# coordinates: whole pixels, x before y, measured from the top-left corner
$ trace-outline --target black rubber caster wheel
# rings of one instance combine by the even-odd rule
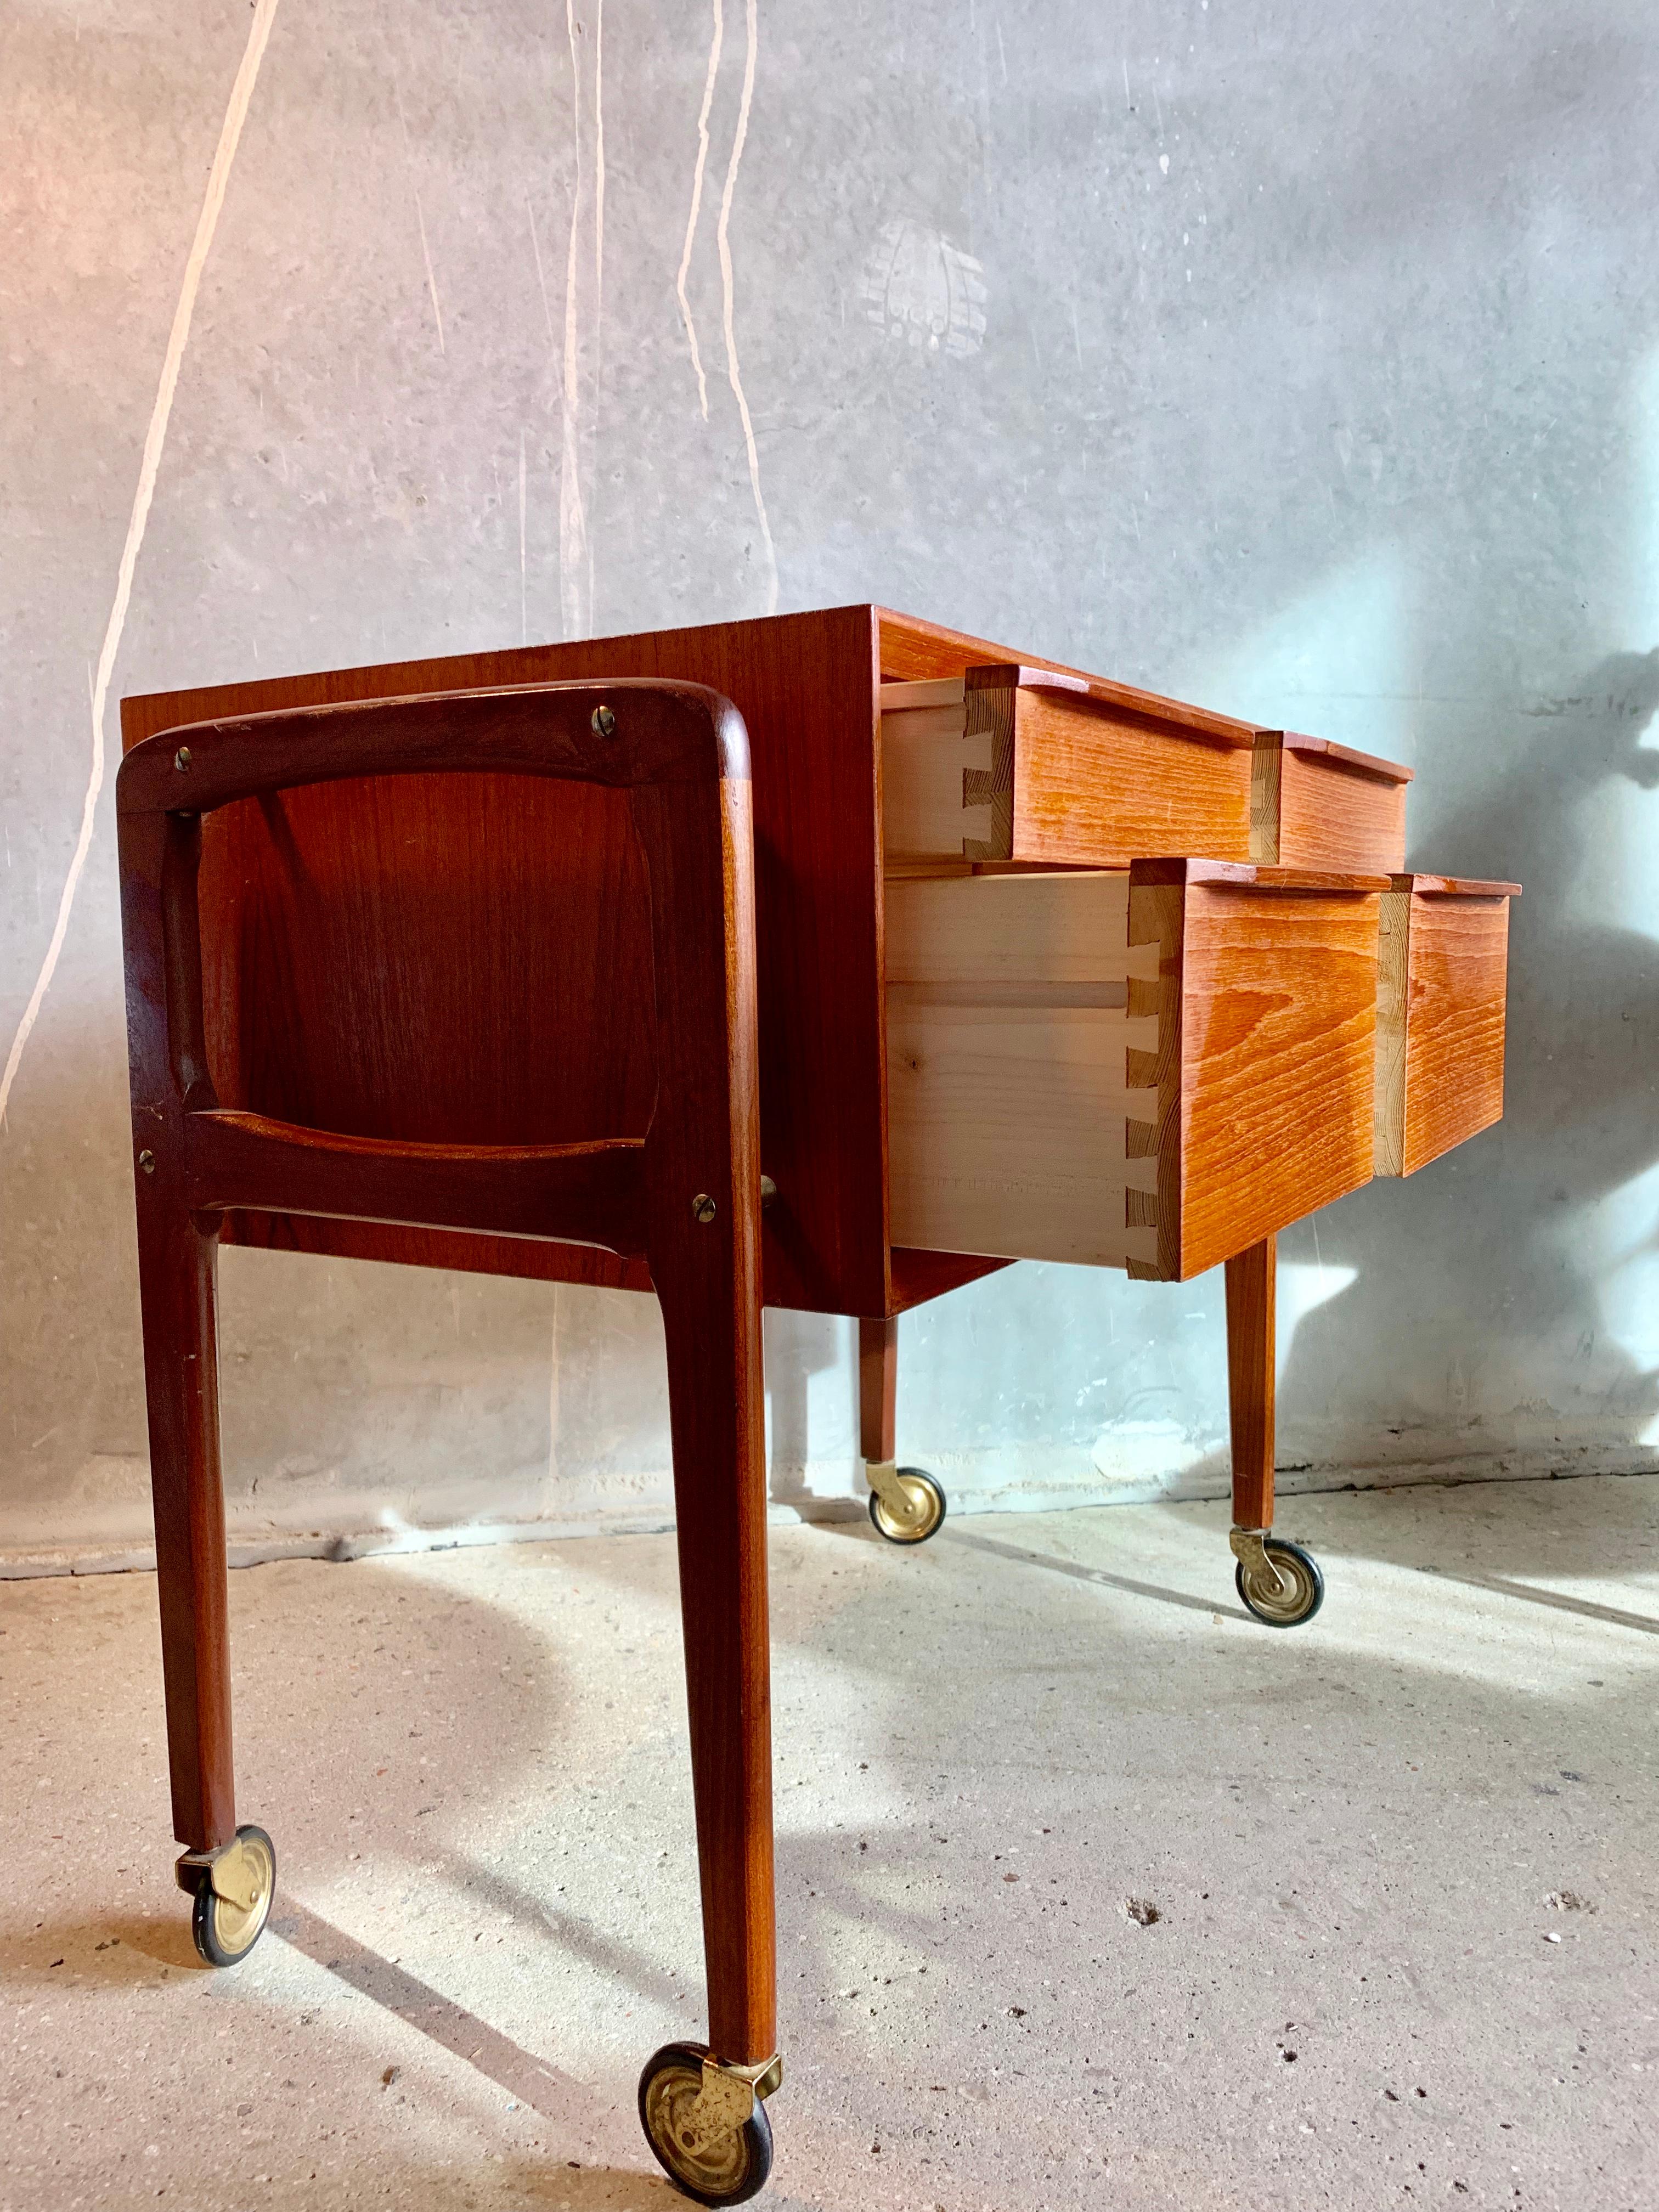
[[[670,2044],[660,2048],[647,2063],[639,2081],[638,2104],[641,2126],[654,2156],[676,2185],[692,2200],[708,2206],[736,2205],[753,2197],[764,2185],[771,2171],[774,2142],[764,2105],[757,2098],[750,2118],[734,2127],[702,2125],[696,2108],[703,2087],[704,2047],[688,2044]]]
[[[195,1948],[204,1963],[217,1969],[235,1965],[248,1954],[265,1928],[273,1899],[276,1859],[270,1838],[256,1826],[240,1826],[228,1854],[237,1856],[228,1885],[238,1890],[237,1897],[222,1894],[213,1887],[211,1869],[196,1869],[191,1927]]]
[[[1241,1601],[1250,1613],[1264,1624],[1284,1629],[1307,1623],[1318,1613],[1325,1594],[1322,1575],[1316,1559],[1300,1546],[1279,1538],[1267,1538],[1262,1547],[1276,1573],[1249,1572],[1242,1559],[1236,1567],[1236,1586]]]
[[[888,1542],[912,1546],[927,1540],[936,1534],[946,1517],[946,1498],[939,1483],[925,1470],[909,1467],[896,1468],[896,1477],[909,1502],[910,1511],[902,1519],[872,1488],[867,1505],[872,1526]]]

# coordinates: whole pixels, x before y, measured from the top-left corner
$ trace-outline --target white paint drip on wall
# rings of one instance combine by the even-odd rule
[[[734,285],[729,240],[729,222],[737,177],[746,138],[755,82],[757,49],[757,0],[746,0],[746,44],[744,71],[738,117],[723,190],[716,232],[722,280],[724,332],[730,384],[740,413],[752,493],[768,563],[769,579],[766,613],[775,613],[780,586],[775,552],[762,489],[757,451],[750,411],[741,379],[734,329]]]
[[[414,194],[416,210],[430,298],[434,317],[441,356],[447,355],[442,319],[434,272],[419,191],[417,187]]]
[[[560,503],[561,581],[564,635],[568,640],[586,634],[588,624],[582,589],[586,563],[586,525],[581,490],[579,447],[580,411],[577,283],[582,172],[580,62],[573,0],[567,0],[567,25],[572,73],[572,121],[575,164],[568,246],[563,349],[562,433]]]
[[[677,292],[698,386],[701,411],[704,422],[708,419],[707,382],[687,291],[687,282],[699,217],[709,146],[708,122],[723,43],[723,0],[713,0],[713,31],[702,99],[697,122],[698,145],[694,167],[691,195],[681,259],[677,278]]]
[[[13,1039],[0,1083],[0,1124],[3,1127],[21,1058],[55,975],[82,872],[90,850],[106,762],[104,722],[108,695],[128,611],[138,556],[143,541],[196,301],[279,0],[257,0],[244,56],[232,88],[178,299],[143,452],[138,481],[118,571],[117,586],[92,688],[92,759],[78,835],[46,956]]]
[[[567,28],[572,72],[572,115],[574,165],[567,256],[562,390],[563,418],[560,481],[561,593],[564,636],[568,640],[592,633],[595,559],[583,486],[586,459],[594,442],[603,289],[605,167],[602,67],[602,0],[595,15],[593,81],[590,97],[594,119],[591,194],[592,206],[592,319],[585,329],[582,312],[583,114],[582,27],[575,18],[574,0],[567,0]]]

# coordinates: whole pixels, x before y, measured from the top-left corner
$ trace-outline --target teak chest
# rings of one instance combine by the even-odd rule
[[[1407,769],[1335,744],[1188,706],[866,605],[749,622],[129,698],[118,795],[139,1260],[174,1818],[199,1949],[218,1966],[246,1955],[265,1923],[276,1872],[270,1837],[234,1820],[213,1286],[220,1240],[656,1291],[665,1322],[709,2003],[709,2045],[667,2045],[647,2063],[639,2104],[653,2151],[700,2202],[738,2203],[767,2177],[776,2054],[761,1304],[856,1316],[871,1519],[896,1544],[924,1541],[946,1512],[935,1478],[894,1462],[897,1314],[1020,1257],[1113,1267],[1173,1282],[1225,1263],[1237,1589],[1251,1613],[1279,1627],[1312,1619],[1324,1592],[1317,1563],[1273,1532],[1275,1234],[1378,1175],[1410,1174],[1501,1115],[1508,908],[1517,885],[1406,872]]]

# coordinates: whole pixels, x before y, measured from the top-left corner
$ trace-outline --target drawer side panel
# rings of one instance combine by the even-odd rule
[[[1396,890],[1384,897],[1380,969],[1376,1171],[1382,1175],[1408,1175],[1499,1120],[1503,1114],[1509,897],[1443,896]]]

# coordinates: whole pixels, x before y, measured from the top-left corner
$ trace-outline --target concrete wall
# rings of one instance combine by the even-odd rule
[[[0,1047],[11,1047],[0,1157],[0,1547],[112,1551],[143,1539],[146,1499],[109,769],[121,691],[874,597],[1127,678],[1413,762],[1413,863],[1525,880],[1515,925],[1508,1121],[1407,1186],[1375,1186],[1284,1240],[1282,1455],[1301,1477],[1640,1463],[1659,1427],[1654,1035],[1659,921],[1659,309],[1652,245],[1659,24],[1646,0],[1467,9],[1296,0],[725,2],[718,55],[709,7],[516,0],[338,8],[319,0],[11,0],[0,28],[3,533],[0,533]],[[222,1297],[228,1489],[243,1537],[661,1515],[668,1454],[655,1307],[626,1297],[229,1253]],[[1040,1502],[1220,1480],[1225,1398],[1219,1279],[1172,1289],[1034,1266],[963,1292],[904,1324],[901,1447],[948,1471],[958,1503]],[[775,1496],[814,1510],[854,1491],[854,1370],[846,1323],[769,1318]]]

